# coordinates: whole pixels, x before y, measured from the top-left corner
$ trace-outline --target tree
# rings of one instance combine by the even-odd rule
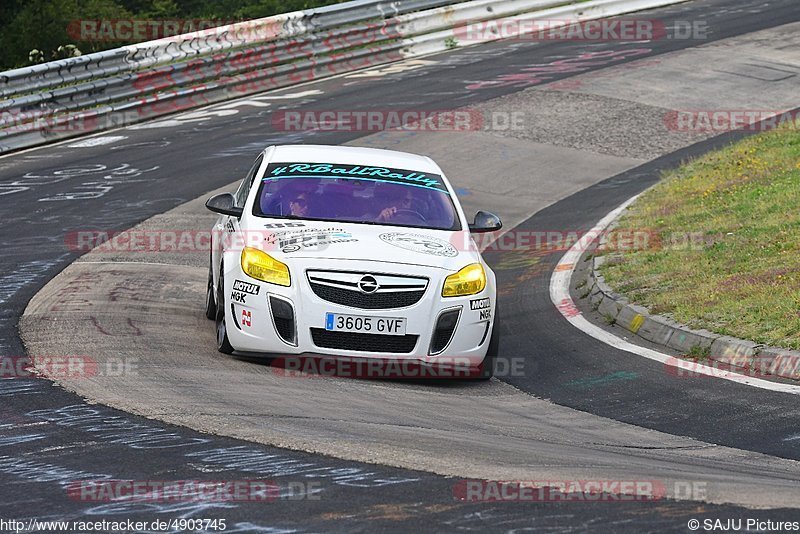
[[[0,70],[24,66],[39,61],[49,61],[56,57],[67,57],[79,52],[84,54],[120,46],[129,42],[102,40],[89,41],[81,39],[80,20],[159,19],[194,19],[217,20],[221,23],[264,17],[286,12],[336,3],[343,0],[0,0]]]
[[[51,60],[54,55],[63,57],[65,48],[58,52],[59,47],[72,45],[84,53],[110,47],[108,43],[83,42],[68,35],[68,26],[84,20],[129,18],[131,14],[114,0],[28,0],[16,11],[14,15],[0,30],[0,66],[7,68],[23,66],[29,64],[29,54],[32,49],[40,50],[45,60]]]

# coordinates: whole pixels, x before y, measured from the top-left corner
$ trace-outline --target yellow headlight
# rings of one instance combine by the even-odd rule
[[[442,292],[443,297],[465,296],[480,293],[486,287],[486,275],[480,262],[466,266],[454,274],[450,275],[446,278]]]
[[[248,275],[256,279],[283,286],[290,286],[291,281],[288,266],[272,257],[263,251],[249,247],[245,247],[242,252],[241,257],[241,265],[244,272]]]

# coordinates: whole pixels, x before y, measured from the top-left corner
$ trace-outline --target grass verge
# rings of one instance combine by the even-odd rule
[[[800,125],[757,135],[692,161],[664,175],[663,180],[637,200],[621,220],[615,232],[647,232],[647,246],[614,251],[615,258],[600,268],[609,285],[636,303],[690,326],[784,348],[800,349]]]

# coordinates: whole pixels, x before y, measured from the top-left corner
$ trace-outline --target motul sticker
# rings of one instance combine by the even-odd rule
[[[256,284],[251,283],[242,281],[238,279],[234,281],[233,290],[250,294],[254,295],[258,295],[259,293],[260,286]]]
[[[486,297],[488,298],[476,299],[470,301],[470,310],[478,310],[487,308],[491,308],[490,298]]]

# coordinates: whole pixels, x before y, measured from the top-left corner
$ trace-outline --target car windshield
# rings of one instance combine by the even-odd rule
[[[253,211],[254,215],[263,217],[288,218],[403,226],[447,230],[461,230],[452,199],[440,175],[392,168],[324,163],[272,163],[267,168],[261,182]]]

